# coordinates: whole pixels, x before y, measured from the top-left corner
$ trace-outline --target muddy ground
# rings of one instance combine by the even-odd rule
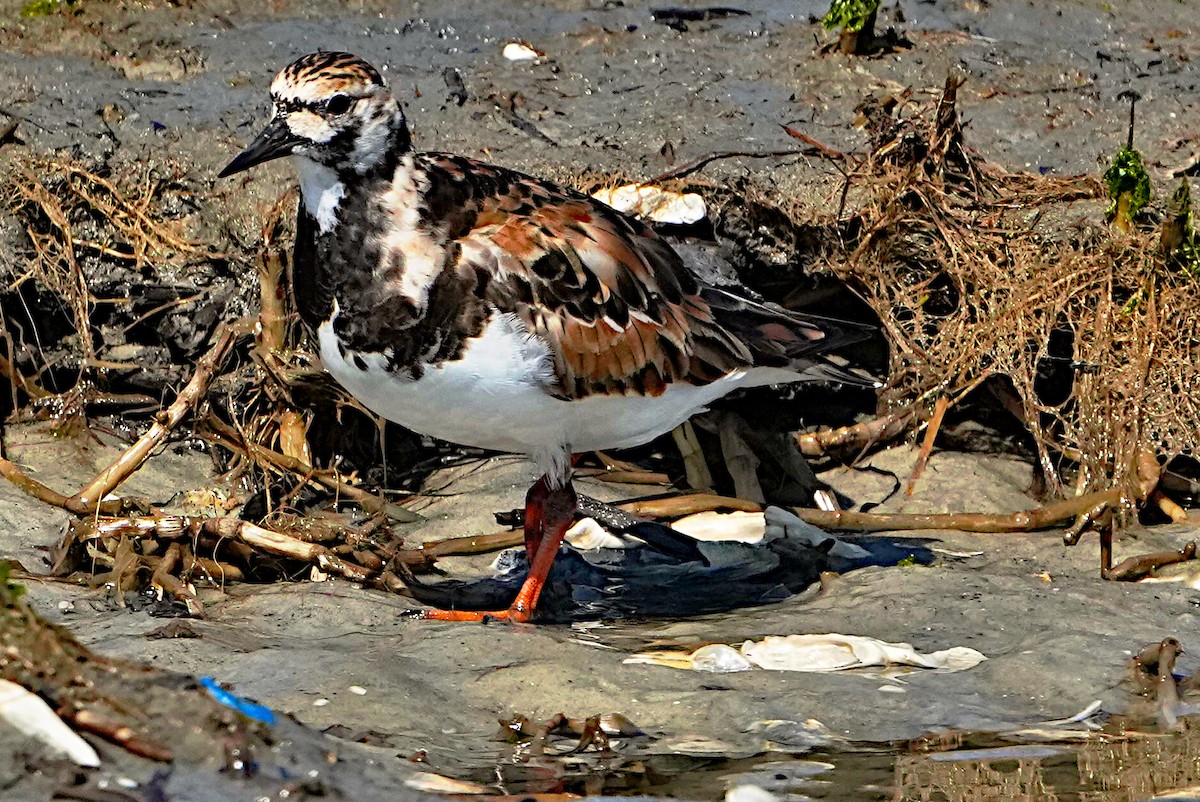
[[[645,178],[718,150],[775,151],[795,146],[779,126],[786,122],[836,149],[861,150],[866,139],[852,124],[862,97],[909,87],[931,94],[952,70],[969,77],[959,95],[970,145],[1007,168],[1067,174],[1099,171],[1125,138],[1128,106],[1116,96],[1125,89],[1140,92],[1138,142],[1157,181],[1200,160],[1200,6],[1176,0],[1050,4],[1020,1],[887,3],[881,18],[904,33],[912,47],[872,58],[816,55],[823,3],[759,0],[738,4],[749,14],[672,29],[651,19],[651,4],[632,2],[275,3],[255,11],[225,0],[119,6],[85,0],[56,15],[23,18],[19,2],[0,5],[0,112],[18,118],[18,148],[181,164],[209,190],[193,198],[188,224],[237,245],[255,242],[265,212],[293,177],[285,162],[221,183],[212,176],[252,137],[267,112],[265,88],[274,72],[295,56],[319,48],[351,50],[379,64],[405,103],[418,147],[454,151],[567,181],[591,173]],[[938,532],[918,537],[937,557],[932,565],[864,569],[844,576],[822,595],[716,617],[592,628],[447,625],[400,620],[404,600],[337,581],[236,587],[206,598],[208,619],[193,623],[200,639],[146,639],[163,620],[117,605],[102,593],[31,583],[34,605],[102,652],[213,677],[317,730],[341,724],[353,736],[375,731],[354,759],[375,761],[366,787],[342,784],[357,799],[392,798],[381,789],[415,770],[406,757],[424,749],[431,771],[485,779],[506,748],[492,739],[496,716],[622,713],[654,738],[630,746],[638,755],[757,754],[774,737],[775,748],[799,753],[811,742],[903,740],[947,728],[999,730],[1072,715],[1096,698],[1115,713],[1134,701],[1119,684],[1130,651],[1171,634],[1182,640],[1184,671],[1196,668],[1198,594],[1194,580],[1120,585],[1099,580],[1095,540],[1067,549],[1057,533],[979,536]],[[930,651],[960,645],[979,649],[989,661],[962,674],[820,675],[761,672],[716,676],[621,664],[625,656],[659,637],[736,641],[766,634],[823,631],[874,636]],[[907,511],[1009,511],[1031,507],[1030,467],[1015,457],[936,453],[914,498],[883,507]],[[532,476],[524,463],[499,458],[456,475],[449,494],[419,505],[428,522],[405,531],[410,540],[494,531],[491,512],[515,507]],[[799,157],[715,161],[700,175],[717,186],[739,186],[817,209],[836,204],[842,178],[827,162]],[[59,490],[74,489],[114,452],[86,438],[58,441],[36,427],[7,430],[7,455]],[[66,518],[3,485],[0,489],[0,554],[38,570]],[[169,449],[136,477],[130,490],[160,502],[210,481],[208,458]],[[1195,526],[1157,526],[1117,544],[1118,555],[1179,545],[1197,535]],[[888,482],[838,468],[822,478],[861,503],[884,497]],[[3,764],[12,799],[48,798],[52,782],[21,777],[25,763]],[[509,39],[524,39],[547,55],[537,63],[507,63],[500,50]],[[109,772],[146,780],[154,768],[110,752]],[[875,459],[905,477],[915,453],[904,446]],[[192,788],[170,799],[232,799],[238,791]],[[1063,227],[1100,215],[1093,202],[1066,210]],[[591,484],[584,492],[611,499],[645,490]],[[7,220],[3,257],[13,260],[19,233]],[[483,571],[476,560],[444,564],[450,572]],[[688,793],[717,798],[714,788],[689,788]],[[447,71],[460,75],[466,96],[459,94]]]

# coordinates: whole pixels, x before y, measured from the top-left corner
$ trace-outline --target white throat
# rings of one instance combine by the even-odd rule
[[[394,120],[377,118],[365,121],[355,140],[352,156],[352,164],[357,173],[364,174],[382,161],[388,148],[391,131],[391,126],[395,124]],[[403,125],[403,116],[398,114],[399,125]]]
[[[340,201],[345,195],[346,189],[334,170],[303,156],[295,156],[298,168],[302,200],[308,213],[315,219],[321,233],[328,233],[336,223],[336,213]]]

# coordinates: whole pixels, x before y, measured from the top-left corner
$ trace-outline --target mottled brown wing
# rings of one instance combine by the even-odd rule
[[[460,222],[461,230],[451,233],[460,246],[459,269],[470,265],[490,276],[485,292],[488,301],[501,310],[514,313],[553,350],[562,396],[576,399],[598,393],[660,395],[671,382],[685,380],[703,385],[756,362],[747,344],[718,324],[696,281],[673,250],[650,229],[585,196],[519,174],[456,157],[424,156],[431,179],[447,181],[444,202],[470,211]],[[430,204],[438,204],[436,189],[429,194]]]

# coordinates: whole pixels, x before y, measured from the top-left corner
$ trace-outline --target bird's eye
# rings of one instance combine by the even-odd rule
[[[326,111],[330,114],[335,115],[339,115],[343,114],[349,110],[352,102],[349,96],[342,94],[338,94],[329,99],[326,104]]]

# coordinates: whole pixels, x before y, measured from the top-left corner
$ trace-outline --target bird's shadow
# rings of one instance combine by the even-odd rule
[[[873,536],[856,538],[852,545],[828,535],[821,539],[784,536],[755,543],[699,541],[656,522],[635,522],[623,532],[646,542],[633,548],[604,548],[582,551],[565,544],[560,550],[537,606],[535,620],[548,623],[639,618],[676,618],[724,612],[781,602],[807,589],[826,571],[842,573],[864,567],[932,563],[934,556],[926,539]],[[505,610],[513,601],[528,572],[529,564],[523,550],[512,550],[500,555],[497,576],[472,581],[450,580],[430,584],[410,576],[406,581],[415,600],[441,609]]]

